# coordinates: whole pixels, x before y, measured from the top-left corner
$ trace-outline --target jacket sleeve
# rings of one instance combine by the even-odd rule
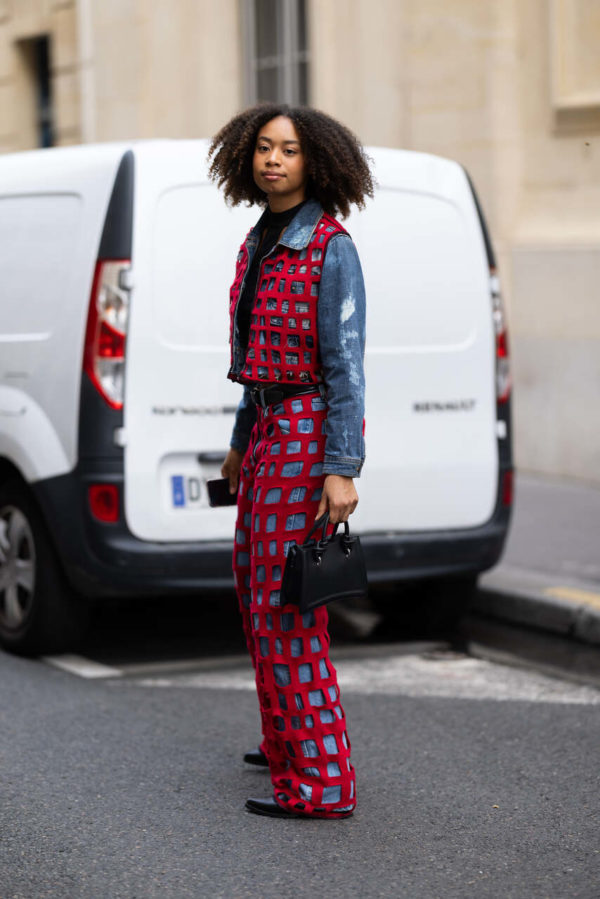
[[[238,406],[235,417],[234,425],[230,441],[231,447],[245,453],[250,441],[251,432],[257,417],[256,406],[250,395],[250,389],[246,384],[244,386],[242,398]]]
[[[364,423],[365,405],[365,385],[364,362],[366,330],[366,301],[363,275],[356,247],[348,234],[338,234],[330,240],[324,257],[317,308],[319,346],[328,402],[327,433],[323,470],[324,474],[336,474],[359,477],[365,458]]]

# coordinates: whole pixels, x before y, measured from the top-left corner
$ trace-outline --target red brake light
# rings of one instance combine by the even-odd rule
[[[117,331],[105,322],[102,322],[98,338],[98,354],[103,357],[118,359],[124,358],[125,340],[125,335]]]
[[[513,470],[508,470],[504,472],[502,480],[502,505],[505,506],[511,505],[513,497]]]
[[[88,490],[88,497],[90,509],[94,517],[100,521],[109,522],[116,522],[119,518],[119,490],[117,485],[105,483],[89,485]]]
[[[115,409],[121,409],[123,405],[123,391],[126,339],[129,309],[129,289],[122,285],[122,274],[130,268],[130,260],[99,260],[96,265],[89,304],[84,353],[83,367],[98,391],[108,404]]]
[[[498,276],[494,267],[490,267],[490,288],[492,303],[492,311],[494,326],[496,354],[496,395],[497,403],[503,403],[507,401],[510,395],[512,385],[510,372],[507,329],[504,309]]]

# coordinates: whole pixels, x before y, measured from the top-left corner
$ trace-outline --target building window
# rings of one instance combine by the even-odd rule
[[[18,41],[17,46],[19,50],[18,64],[17,91],[23,122],[24,148],[39,147],[53,147],[55,138],[55,127],[51,85],[49,37],[43,36]]]
[[[39,147],[50,147],[54,144],[53,125],[53,114],[49,58],[49,42],[46,36],[38,38],[35,42],[35,50],[37,77],[37,112],[39,143]]]
[[[552,0],[550,7],[551,90],[553,107],[560,110],[587,109],[598,109],[600,105],[600,56],[597,45],[600,10],[598,4],[584,0]]]
[[[308,68],[309,56],[307,42],[306,0],[242,0],[243,25],[245,34],[246,73],[245,100],[250,104],[260,101],[284,102],[293,105],[306,105],[308,101]]]

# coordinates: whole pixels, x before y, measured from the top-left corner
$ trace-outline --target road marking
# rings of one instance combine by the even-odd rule
[[[216,657],[198,657],[176,660],[163,660],[151,662],[135,663],[125,663],[120,665],[119,669],[122,675],[129,678],[164,673],[170,675],[176,673],[195,672],[206,669],[213,670],[217,668],[239,668],[246,664],[248,657],[247,652],[229,656],[223,655]]]
[[[575,602],[581,602],[592,607],[600,609],[600,594],[598,593],[586,590],[564,586],[555,586],[543,589],[544,594],[561,599],[571,600]]]
[[[426,651],[415,653],[393,653],[384,657],[334,660],[339,683],[344,693],[419,697],[460,698],[476,700],[527,701],[550,703],[600,705],[600,690],[590,686],[574,684],[530,670],[452,653],[439,656]],[[116,685],[125,682],[147,688],[182,688],[243,691],[255,691],[254,674],[248,663],[240,664],[240,656],[223,659],[197,659],[194,672],[189,670],[195,662],[187,659],[178,670],[177,663],[162,662],[155,665],[112,667],[78,655],[66,654],[40,657],[48,664],[83,678],[113,680]]]
[[[61,655],[41,656],[42,660],[55,667],[84,678],[91,679],[97,679],[117,677],[122,677],[122,671],[118,669],[94,661],[82,656],[71,654],[59,654]]]
[[[359,694],[419,697],[460,698],[476,700],[519,701],[546,703],[600,705],[600,690],[591,687],[568,683],[539,673],[468,657],[433,659],[417,655],[398,655],[385,658],[337,661],[335,665],[343,694]],[[253,691],[255,687],[253,671],[246,666],[237,670],[208,671],[170,676],[138,678],[128,682],[149,688],[186,688],[243,691]]]

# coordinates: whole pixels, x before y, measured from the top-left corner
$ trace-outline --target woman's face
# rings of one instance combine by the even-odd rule
[[[284,116],[277,116],[264,125],[259,131],[253,157],[253,175],[256,185],[266,193],[271,211],[279,212],[298,204],[304,199],[307,177],[305,170],[305,159],[298,134],[292,121]]]

